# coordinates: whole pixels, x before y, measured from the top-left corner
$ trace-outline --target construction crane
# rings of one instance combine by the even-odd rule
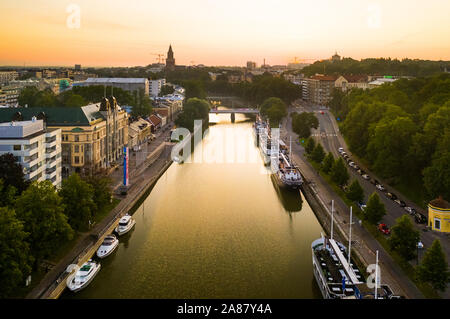
[[[159,57],[157,59],[159,64],[161,64],[164,59],[163,56],[164,58],[164,54],[150,53],[151,55],[155,55]]]

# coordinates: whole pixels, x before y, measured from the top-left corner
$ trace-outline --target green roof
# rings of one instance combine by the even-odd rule
[[[40,107],[18,108],[0,108],[0,123],[12,121],[16,113],[20,112],[24,121],[31,120],[33,116],[38,116],[41,112],[45,112],[47,125],[54,126],[89,126],[89,123],[103,117],[98,110],[98,106],[94,104],[83,107]]]

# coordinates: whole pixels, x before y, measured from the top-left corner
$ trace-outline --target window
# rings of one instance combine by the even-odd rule
[[[435,218],[434,221],[434,227],[435,229],[440,230],[441,228],[441,222],[439,218]]]
[[[77,156],[74,157],[74,162],[75,164],[79,164],[79,157]]]
[[[21,149],[21,145],[14,145],[13,150],[16,151],[20,151]]]
[[[74,148],[74,152],[77,153],[79,152],[79,145],[75,145]]]
[[[75,142],[79,142],[79,136],[77,135],[75,135]]]

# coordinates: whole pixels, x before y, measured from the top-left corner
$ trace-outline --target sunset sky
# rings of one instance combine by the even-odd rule
[[[118,0],[0,0],[0,65],[72,65],[78,63],[84,66],[130,66],[145,65],[157,62],[156,52],[166,54],[170,43],[173,47],[177,64],[234,65],[243,65],[249,60],[262,64],[264,57],[267,64],[285,64],[295,59],[311,61],[330,57],[336,51],[342,56],[358,59],[369,57],[414,58],[440,60],[450,60],[450,1],[446,0],[385,0],[308,0]],[[77,5],[80,10],[79,29],[77,25],[76,11]]]

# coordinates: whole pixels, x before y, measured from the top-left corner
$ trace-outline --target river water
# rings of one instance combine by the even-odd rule
[[[134,214],[137,223],[133,231],[121,237],[119,247],[112,255],[101,261],[102,269],[88,287],[75,294],[66,290],[61,298],[320,298],[320,293],[313,277],[311,259],[311,242],[319,237],[322,229],[310,207],[301,194],[279,189],[264,167],[252,133],[252,123],[242,115],[236,115],[236,122],[231,124],[230,115],[213,113],[210,117],[211,125],[203,140],[195,146],[193,163],[172,164],[156,184],[151,192]]]

